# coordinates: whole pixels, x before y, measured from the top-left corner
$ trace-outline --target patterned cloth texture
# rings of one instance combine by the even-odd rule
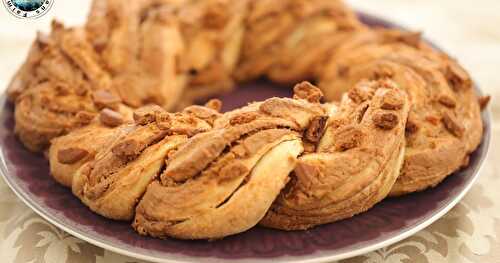
[[[500,59],[500,17],[497,13],[500,8],[500,2],[496,0],[478,0],[474,1],[462,0],[381,0],[373,1],[351,0],[347,1],[356,8],[397,22],[411,29],[425,31],[424,36],[433,41],[457,58],[470,72],[482,89],[493,97],[490,106],[493,116],[492,145],[480,178],[463,200],[445,216],[424,230],[398,243],[371,253],[342,261],[348,263],[407,262],[500,262],[500,155],[500,75],[497,70]],[[42,219],[20,201],[0,178],[0,248],[1,262],[67,263],[94,263],[105,262],[120,263],[141,261],[119,255],[87,243],[64,232]],[[37,30],[48,30],[51,19],[55,17],[70,25],[83,23],[90,0],[66,1],[56,1],[52,9],[47,15],[37,20],[21,20],[13,17],[1,6],[0,11],[0,91],[3,91],[11,77],[26,55],[30,44]]]

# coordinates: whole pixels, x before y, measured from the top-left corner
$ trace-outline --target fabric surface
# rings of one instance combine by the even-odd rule
[[[403,262],[500,262],[500,192],[498,188],[500,184],[500,105],[500,75],[497,70],[500,59],[500,17],[496,14],[500,8],[500,2],[496,0],[436,0],[379,0],[375,1],[349,0],[350,4],[358,9],[382,16],[415,30],[421,30],[425,32],[424,36],[438,44],[458,59],[471,73],[484,92],[492,95],[493,99],[490,104],[493,117],[492,145],[480,178],[463,200],[449,213],[426,229],[403,241],[383,249],[358,257],[342,261],[350,263]],[[43,220],[20,201],[1,179],[0,182],[0,253],[2,262],[47,262],[70,263],[111,262],[122,263],[139,261],[96,247],[69,235]],[[91,0],[65,1],[60,0],[55,2],[53,7],[47,15],[37,20],[21,20],[13,17],[1,6],[0,11],[0,92],[5,88],[10,78],[23,60],[37,30],[48,30],[51,18],[56,17],[69,25],[82,24]]]

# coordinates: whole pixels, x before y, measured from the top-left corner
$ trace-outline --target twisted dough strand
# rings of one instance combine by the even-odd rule
[[[219,238],[244,231],[256,225],[262,218],[288,179],[289,172],[293,169],[297,157],[303,150],[299,136],[306,130],[313,119],[324,114],[324,110],[320,105],[297,100],[272,98],[263,102],[253,104],[233,112],[228,112],[217,119],[213,130],[195,136],[170,157],[165,170],[158,181],[152,183],[148,188],[137,209],[134,226],[139,233],[160,237],[170,236],[184,239]]]
[[[346,218],[367,210],[387,196],[398,176],[402,166],[405,147],[404,134],[405,125],[410,107],[406,94],[391,81],[381,81],[377,82],[361,82],[344,97],[337,112],[331,115],[324,135],[321,139],[315,152],[306,154],[300,157],[291,177],[291,181],[281,193],[261,223],[262,225],[287,230],[306,229],[318,224],[322,224]]]

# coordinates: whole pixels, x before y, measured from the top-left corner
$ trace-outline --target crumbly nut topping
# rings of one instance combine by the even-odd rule
[[[397,92],[394,90],[389,90],[384,96],[382,100],[381,107],[382,109],[387,110],[398,110],[402,108],[404,103],[404,99],[401,97],[401,93]]]
[[[323,94],[320,89],[316,87],[310,83],[306,81],[305,81],[295,85],[294,90],[294,94],[293,98],[296,99],[304,99],[312,103],[320,103],[321,99],[323,98]]]
[[[313,142],[319,142],[323,135],[325,131],[327,122],[328,120],[328,116],[317,116],[312,119],[310,124],[308,128],[305,133],[305,137],[308,141]]]
[[[446,129],[451,133],[457,137],[462,137],[465,131],[465,129],[462,124],[460,124],[455,116],[452,112],[446,111],[445,110],[442,117],[442,121]]]
[[[218,119],[221,115],[220,110],[222,106],[222,104],[220,100],[219,100],[213,99],[215,100],[211,100],[204,105],[206,106],[193,105],[186,108],[182,111],[205,121],[211,125],[213,125],[216,119]]]
[[[449,95],[445,94],[443,94],[438,97],[439,104],[440,103],[445,106],[449,108],[455,108],[456,106],[456,100]]]
[[[133,116],[134,119],[137,124],[141,125],[145,125],[154,122],[156,119],[156,115],[160,113],[166,113],[166,111],[161,107],[157,105],[151,105],[143,107],[142,107],[134,111]]]
[[[92,93],[92,97],[94,102],[96,106],[97,107],[101,109],[104,108],[110,108],[116,110],[119,105],[121,101],[120,97],[119,97],[108,90],[105,90],[102,89],[95,91]]]
[[[457,90],[466,89],[471,87],[472,82],[468,73],[460,66],[455,62],[454,61],[450,61],[447,68],[446,69],[445,75],[448,80],[450,83],[453,89]]]
[[[120,125],[124,123],[124,119],[122,114],[120,113],[107,108],[106,108],[101,111],[99,120],[105,125],[111,127],[115,127]]]
[[[346,126],[339,128],[334,134],[334,139],[335,149],[338,151],[344,151],[358,147],[361,143],[363,138],[363,132],[357,128],[353,126]]]
[[[172,128],[172,124],[173,120],[172,115],[166,112],[164,113],[159,113],[155,115],[155,122],[158,127],[163,130],[166,130]]]
[[[249,112],[249,113],[238,114],[230,119],[230,125],[238,125],[248,123],[257,119],[259,115],[258,114],[253,112]]]
[[[375,125],[379,128],[386,130],[390,130],[394,128],[398,123],[398,117],[395,113],[389,112],[384,112],[380,111],[382,112],[377,112],[374,114],[372,119]]]
[[[413,115],[413,114],[410,113],[406,124],[405,131],[408,135],[415,134],[419,129],[418,122]]]
[[[96,117],[96,113],[84,111],[81,111],[76,114],[76,120],[78,124],[78,125],[83,126],[88,124]]]
[[[70,148],[62,149],[58,151],[57,156],[58,161],[63,164],[73,164],[79,161],[88,155],[89,153],[87,150],[79,148],[72,147]]]
[[[361,103],[371,98],[374,94],[374,90],[372,86],[372,83],[367,81],[361,81],[348,91],[348,96],[353,102],[357,103]]]
[[[141,151],[140,143],[136,140],[134,139],[127,139],[115,145],[112,149],[113,154],[123,159],[132,159],[136,157]]]

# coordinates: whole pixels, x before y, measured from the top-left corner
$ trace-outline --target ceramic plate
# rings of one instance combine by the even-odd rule
[[[482,113],[485,126],[483,144],[471,155],[470,166],[449,177],[436,188],[399,198],[390,198],[383,201],[367,212],[349,219],[311,229],[307,231],[287,232],[256,227],[247,232],[216,241],[183,241],[171,239],[162,240],[140,236],[134,232],[129,223],[111,221],[93,213],[71,194],[70,190],[59,185],[50,177],[48,163],[42,156],[28,152],[14,136],[13,107],[3,97],[0,101],[0,135],[1,155],[0,171],[6,182],[19,197],[24,202],[43,218],[67,232],[97,246],[122,254],[141,259],[157,262],[255,262],[271,260],[275,262],[318,262],[338,260],[355,256],[392,244],[409,236],[426,227],[449,211],[467,192],[478,177],[481,164],[486,155],[490,137],[490,119],[488,113]],[[249,101],[259,100],[275,96],[290,96],[290,89],[275,86],[265,81],[258,81],[241,87],[233,93],[222,97],[226,110],[244,105]],[[373,26],[396,27],[385,21],[362,13],[362,20]]]

